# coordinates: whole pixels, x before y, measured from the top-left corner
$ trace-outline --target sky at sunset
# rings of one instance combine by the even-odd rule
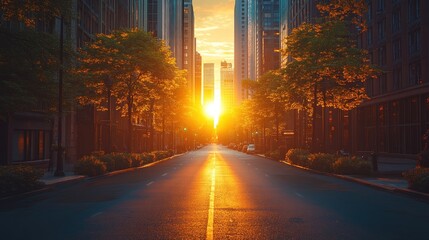
[[[234,0],[193,0],[195,19],[195,36],[197,39],[197,50],[202,56],[203,63],[215,63],[215,72],[216,80],[219,80],[220,63],[223,59],[233,64],[234,46]]]

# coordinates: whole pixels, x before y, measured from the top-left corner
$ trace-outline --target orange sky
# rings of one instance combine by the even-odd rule
[[[202,56],[203,63],[215,63],[215,71],[216,81],[219,77],[220,62],[223,60],[233,63],[234,47],[234,0],[193,0],[195,19],[195,36],[197,39],[197,50]]]

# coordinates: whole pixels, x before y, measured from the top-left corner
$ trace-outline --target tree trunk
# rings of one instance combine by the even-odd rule
[[[132,143],[133,137],[132,120],[132,110],[133,98],[134,97],[130,96],[128,98],[128,133],[128,144],[127,142],[128,148],[128,152],[131,153],[132,151]],[[130,93],[129,93],[130,95],[132,94]]]
[[[149,134],[150,132],[149,141],[149,150],[150,152],[153,151],[154,143],[154,128],[153,124],[154,118],[154,108],[155,100],[153,99],[150,100],[149,118]]]
[[[312,149],[313,151],[317,151],[316,131],[316,117],[317,99],[317,83],[315,83],[314,86],[314,91],[313,108],[312,125]]]

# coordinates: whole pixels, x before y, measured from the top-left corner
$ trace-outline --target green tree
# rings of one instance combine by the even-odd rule
[[[11,31],[0,30],[0,118],[4,118],[10,113],[19,111],[48,110],[54,107],[56,92],[55,76],[58,65],[56,38],[50,34],[32,31],[33,30],[10,32]]]
[[[77,72],[85,79],[88,90],[87,94],[79,98],[82,103],[95,103],[100,104],[105,100],[106,92],[110,90],[115,97],[118,105],[121,109],[123,116],[127,116],[128,120],[128,146],[130,153],[132,150],[132,126],[134,113],[148,110],[150,114],[153,114],[156,99],[159,99],[161,90],[167,81],[174,79],[176,71],[174,60],[171,56],[171,53],[164,43],[146,32],[139,30],[122,30],[108,35],[104,34],[97,35],[95,41],[91,43],[81,51],[80,64]],[[149,121],[151,130],[153,128],[153,115]]]
[[[59,60],[59,40],[55,34],[53,29],[55,18],[61,16],[71,17],[70,10],[71,0],[39,0],[5,0],[0,2],[0,76],[0,118],[4,119],[8,114],[19,111],[42,111],[44,112],[55,109],[56,103],[55,99],[57,92],[57,72],[60,67]],[[65,52],[70,52],[68,46]],[[20,26],[22,22],[25,26]],[[71,91],[66,94],[71,95]],[[5,27],[6,23],[10,24]]]
[[[370,64],[367,51],[358,47],[355,38],[356,34],[350,26],[353,25],[353,21],[345,21],[341,15],[334,16],[325,18],[321,23],[313,24],[305,23],[293,30],[291,35],[286,38],[287,47],[283,52],[293,60],[286,64],[282,71],[287,88],[284,88],[284,95],[288,96],[291,106],[298,109],[307,108],[309,103],[313,102],[313,142],[314,140],[315,111],[317,106],[328,107],[344,110],[349,110],[354,108],[368,97],[365,91],[364,82],[368,79],[376,77],[377,71],[374,66]],[[304,97],[309,100],[304,101],[299,95]],[[338,12],[344,12],[337,9]]]

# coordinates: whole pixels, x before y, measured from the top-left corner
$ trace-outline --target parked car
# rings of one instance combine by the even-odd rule
[[[242,152],[246,153],[247,151],[247,146],[249,145],[244,144],[241,149]]]
[[[247,148],[246,152],[250,154],[254,154],[256,149],[255,148],[255,144],[249,144],[247,147]]]

